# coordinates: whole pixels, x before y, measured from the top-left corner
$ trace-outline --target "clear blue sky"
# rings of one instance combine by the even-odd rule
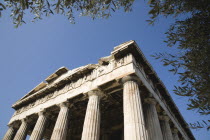
[[[207,119],[196,114],[195,112],[186,110],[187,99],[174,95],[172,91],[177,79],[178,78],[167,71],[167,68],[162,66],[160,62],[153,59],[149,55],[159,52],[169,51],[168,52],[176,51],[175,49],[167,48],[163,42],[165,37],[164,33],[166,32],[168,27],[172,20],[161,18],[154,26],[150,26],[145,20],[150,19],[147,13],[149,9],[145,3],[139,1],[134,4],[133,11],[129,13],[118,12],[113,14],[109,19],[102,19],[93,21],[89,18],[76,16],[76,24],[70,24],[66,17],[56,15],[34,23],[29,22],[17,29],[14,28],[11,19],[6,15],[0,18],[0,78],[1,76],[0,85],[1,92],[0,93],[0,140],[7,130],[7,126],[6,126],[14,111],[11,107],[12,104],[23,96],[52,73],[63,65],[71,69],[91,63],[97,63],[97,60],[101,57],[109,55],[113,48],[117,45],[129,40],[135,40],[164,83],[171,94],[174,100],[187,122],[193,122],[197,120]],[[193,133],[198,140],[210,140],[210,133],[203,129],[198,131],[193,130]],[[8,10],[5,14],[9,14]]]

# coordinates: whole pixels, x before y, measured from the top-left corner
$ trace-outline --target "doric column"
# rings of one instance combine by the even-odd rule
[[[14,140],[25,140],[27,135],[27,130],[28,132],[29,125],[27,121],[29,120],[25,119],[22,119],[21,121],[21,125],[16,134],[14,138]]]
[[[169,122],[170,118],[167,116],[162,116],[160,117],[161,121],[161,127],[163,136],[163,140],[173,140],[172,132],[170,126]]]
[[[82,138],[82,140],[99,140],[100,132],[100,91],[99,91],[95,90],[97,91],[92,91],[88,92],[89,98],[89,99],[86,111],[85,119],[83,127]]]
[[[135,77],[129,76],[125,76],[127,77],[122,78],[123,86],[123,102],[124,120],[124,140],[147,140],[148,138],[147,134],[146,136],[146,131],[144,119],[143,110],[141,101],[140,92],[137,82],[136,83],[137,79]]]
[[[53,132],[51,138],[51,140],[66,140],[67,130],[68,126],[68,122],[69,112],[68,103],[62,103],[58,106],[60,106],[60,110],[59,114],[57,118],[56,124],[55,124]]]
[[[15,135],[16,131],[12,125],[8,125],[9,128],[4,137],[3,140],[13,140],[13,139]]]
[[[173,135],[173,140],[179,140],[178,131],[179,130],[175,129],[172,131]]]
[[[43,136],[46,126],[47,122],[47,118],[45,114],[44,115],[44,111],[42,111],[38,113],[39,117],[36,124],[30,137],[30,140],[41,140]]]
[[[156,101],[156,100],[152,98],[149,98],[145,99],[145,114],[146,128],[147,126],[149,140],[163,140],[163,138],[162,134],[159,120],[156,108],[155,106],[157,102]]]

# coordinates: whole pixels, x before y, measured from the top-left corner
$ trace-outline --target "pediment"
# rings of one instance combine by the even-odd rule
[[[66,67],[61,67],[52,74],[45,79],[45,81],[43,81],[35,87],[23,97],[18,101],[20,101],[35,93],[40,90],[46,87],[48,87],[46,86],[52,82],[65,73],[69,71],[68,70]]]

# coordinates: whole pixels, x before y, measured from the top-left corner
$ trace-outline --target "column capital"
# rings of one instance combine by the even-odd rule
[[[15,125],[15,123],[13,122],[7,125],[9,128],[16,126]]]
[[[138,76],[134,76],[128,75],[130,76],[126,76],[121,79],[121,81],[123,84],[127,82],[128,81],[133,81],[138,82],[140,80],[136,77]]]
[[[69,107],[70,105],[71,104],[67,101],[63,102],[56,105],[61,108],[65,107]]]
[[[21,118],[21,123],[27,123],[31,120],[27,117],[22,119]]]
[[[146,102],[144,103],[155,105],[157,104],[157,101],[153,98],[147,98],[143,100]]]
[[[14,126],[15,125],[11,124],[6,125],[10,128],[14,128]]]
[[[38,111],[38,116],[44,116],[46,112],[46,109],[41,109],[39,113]]]
[[[173,128],[175,129],[172,129],[172,133],[177,133],[178,135],[179,130],[177,128]]]
[[[8,124],[7,126],[10,128],[18,128],[19,126],[19,122],[15,121],[13,122]]]
[[[96,90],[92,90],[88,92],[87,91],[87,95],[90,97],[93,96],[97,96],[102,97],[103,96],[103,92],[101,90],[97,89]]]
[[[159,115],[160,120],[166,121],[169,122],[170,118],[168,116],[164,115],[160,116]]]

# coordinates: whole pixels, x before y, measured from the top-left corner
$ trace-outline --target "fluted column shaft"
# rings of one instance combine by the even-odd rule
[[[9,126],[9,128],[4,137],[3,140],[13,140],[14,136],[15,136],[16,130],[13,128],[15,127]]]
[[[26,119],[23,119],[21,125],[16,134],[14,138],[14,140],[25,140],[27,135],[27,133],[29,126]]]
[[[163,136],[163,140],[173,140],[172,132],[170,127],[169,120],[170,120],[169,117],[163,116],[165,117],[161,117],[161,127]]]
[[[148,138],[147,134],[146,136],[146,131],[144,119],[143,111],[140,94],[139,88],[137,82],[135,81],[135,77],[132,77],[128,76],[130,77],[125,77],[122,79],[123,85],[123,102],[124,120],[124,140],[147,140]]]
[[[146,128],[147,126],[149,140],[163,140],[163,138],[162,134],[159,120],[156,108],[155,106],[157,102],[154,100],[156,99],[148,98],[144,101],[146,102],[145,107],[145,114]]]
[[[66,139],[68,124],[69,111],[67,103],[61,103],[60,106],[60,111],[58,116],[57,119],[56,123],[54,127],[53,134],[52,132],[51,140],[66,140]]]
[[[172,133],[173,133],[173,140],[179,140],[178,131],[176,128]]]
[[[88,93],[89,97],[89,99],[86,111],[85,119],[83,127],[82,138],[82,140],[99,140],[100,132],[100,95],[99,91],[92,91]]]
[[[46,128],[47,118],[43,111],[39,112],[39,117],[36,124],[30,137],[30,140],[41,140],[44,134],[45,128]]]

